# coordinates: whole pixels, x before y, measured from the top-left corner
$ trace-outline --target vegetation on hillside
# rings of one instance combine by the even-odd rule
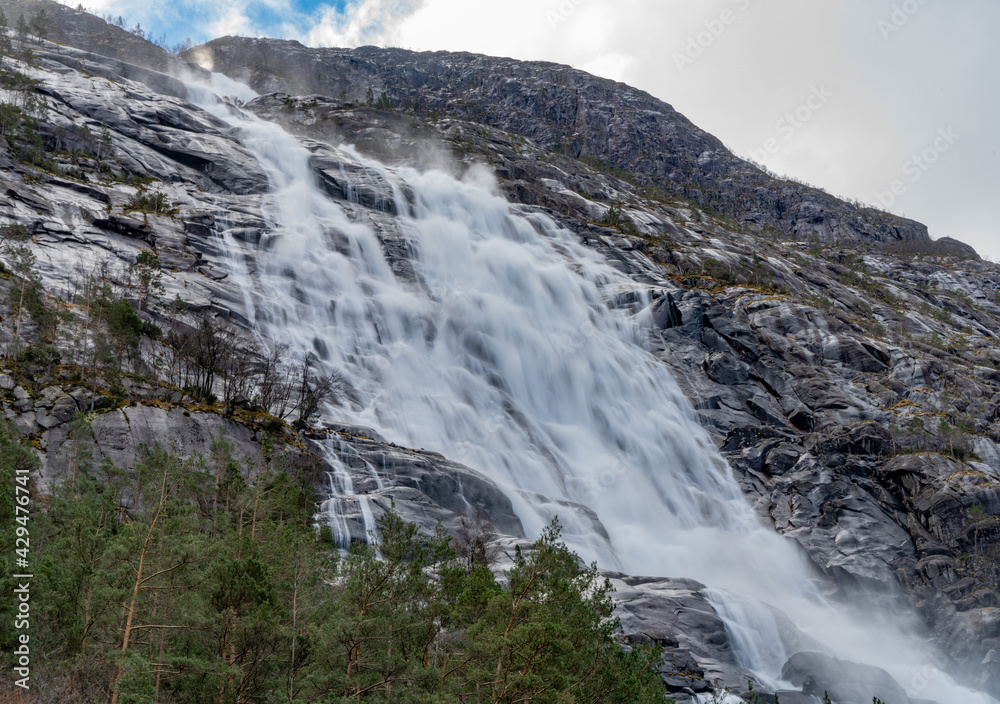
[[[169,304],[163,300],[162,266],[155,253],[142,249],[130,265],[108,257],[79,272],[75,288],[54,294],[45,290],[30,243],[31,235],[22,224],[0,225],[0,294],[0,311],[6,328],[0,356],[0,366],[27,388],[37,389],[56,382],[77,382],[90,388],[92,411],[102,395],[112,404],[128,397],[124,385],[129,377],[160,387],[164,398],[179,393],[191,402],[213,405],[230,414],[241,412],[270,414],[269,425],[276,427],[287,417],[302,425],[312,422],[324,404],[351,398],[352,391],[338,375],[320,371],[310,355],[297,364],[289,360],[288,345],[261,343],[233,322],[210,311],[191,312],[179,297]],[[155,210],[162,205],[161,193],[140,202]]]
[[[500,581],[474,551],[460,558],[443,528],[426,536],[391,512],[381,517],[376,544],[356,543],[344,558],[313,524],[316,507],[306,487],[285,469],[280,453],[236,458],[231,444],[219,436],[207,456],[180,457],[157,447],[144,449],[134,468],[121,468],[78,456],[77,469],[46,496],[35,495],[31,535],[35,578],[32,593],[33,680],[40,701],[109,702],[116,704],[385,701],[390,702],[663,702],[663,684],[651,668],[658,654],[643,650],[623,651],[614,638],[609,585],[564,546],[555,521],[527,551],[515,551],[512,566]],[[11,468],[35,464],[33,454],[8,425],[1,425],[0,442],[4,487],[0,518],[11,524]],[[4,628],[0,649],[8,660],[14,634]],[[9,562],[4,560],[4,585],[10,581]]]

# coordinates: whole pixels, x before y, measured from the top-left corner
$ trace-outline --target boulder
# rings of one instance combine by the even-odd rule
[[[782,669],[782,679],[802,688],[804,694],[822,697],[824,693],[828,693],[832,701],[842,704],[870,704],[876,696],[887,704],[912,704],[903,687],[887,672],[881,668],[845,661],[819,652],[800,652],[792,655]]]

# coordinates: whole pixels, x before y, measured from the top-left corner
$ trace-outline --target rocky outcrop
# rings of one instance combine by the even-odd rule
[[[607,573],[616,590],[623,643],[630,646],[654,643],[663,650],[663,658],[659,669],[672,699],[693,702],[695,696],[721,687],[742,688],[753,675],[740,668],[733,655],[730,638],[725,625],[707,598],[704,585],[692,580],[633,577],[615,573]]]
[[[588,160],[634,177],[640,186],[651,186],[729,214],[755,228],[776,227],[790,237],[828,241],[864,242],[902,240],[928,241],[926,228],[918,223],[845,203],[817,189],[771,177],[730,153],[720,141],[696,127],[670,106],[641,91],[561,65],[539,62],[525,62],[464,53],[422,52],[366,47],[352,50],[307,48],[295,41],[226,37],[189,51],[184,57],[245,82],[259,92],[328,96],[339,107],[364,105],[370,96],[385,96],[395,108],[425,118],[443,116],[487,125],[530,139],[547,151]]]
[[[912,701],[901,686],[885,671],[878,668],[846,662],[820,653],[803,652],[794,654],[787,662],[782,670],[782,678],[802,688],[803,693],[817,698],[827,695],[834,701],[845,704],[868,704],[874,696],[885,702],[908,704]]]
[[[338,144],[345,141],[381,158],[413,164],[433,156],[457,171],[486,164],[515,208],[551,217],[632,279],[631,290],[615,292],[608,304],[640,316],[651,350],[670,367],[763,519],[802,546],[835,598],[880,599],[917,608],[933,641],[968,682],[1000,694],[1000,623],[997,619],[995,552],[1000,544],[1000,356],[994,351],[1000,330],[1000,269],[956,243],[928,244],[921,227],[834,201],[800,186],[767,180],[660,102],[631,90],[568,69],[462,55],[420,55],[388,50],[328,51],[301,87],[288,81],[309,51],[291,44],[229,39],[212,44],[219,66],[235,73],[254,47],[271,52],[273,72],[254,77],[257,87],[325,92],[333,97],[265,94],[244,108],[304,135],[316,179],[351,217],[374,228],[395,276],[418,285],[405,236],[393,218],[397,205],[384,178]],[[226,124],[187,102],[176,79],[123,60],[101,58],[99,45],[80,41],[85,50],[39,46],[34,70],[49,108],[38,127],[55,170],[20,162],[0,140],[0,218],[26,226],[45,286],[56,295],[74,290],[103,260],[108,280],[121,284],[141,251],[154,252],[163,264],[164,308],[142,312],[143,321],[169,328],[195,325],[194,313],[210,312],[247,326],[253,316],[230,271],[223,232],[253,244],[272,236],[264,207],[268,178]],[[72,352],[44,378],[30,380],[0,374],[4,416],[39,442],[46,483],[67,472],[68,424],[79,411],[89,414],[94,456],[128,466],[140,445],[174,439],[180,452],[204,452],[221,431],[248,457],[260,451],[260,426],[192,405],[184,390],[125,376],[119,389],[93,388],[76,374],[84,355]],[[329,493],[328,471],[347,471],[356,495],[337,498],[352,540],[367,537],[362,499],[375,515],[393,503],[405,517],[430,527],[472,507],[486,513],[513,544],[525,537],[509,498],[490,480],[431,451],[400,448],[364,429],[333,425],[296,438],[281,424],[288,452],[317,491]],[[612,575],[621,605],[623,643],[655,642],[664,647],[663,678],[679,701],[710,689],[714,680],[741,692],[748,674],[736,664],[722,618],[696,583]],[[794,658],[800,692],[780,692],[781,701],[811,701],[820,686],[876,680],[844,663]],[[361,104],[370,85],[400,105],[421,99],[416,110],[381,110]],[[164,194],[170,207],[159,213],[129,209],[140,188]],[[86,153],[104,126],[108,128],[115,159]],[[740,218],[734,221],[698,207],[718,199]],[[648,131],[634,127],[642,110],[656,113]],[[665,157],[649,164],[635,154],[647,148]],[[0,278],[0,300],[6,302],[14,281]],[[562,139],[577,117],[581,128],[576,141]],[[0,345],[12,342],[13,327],[0,325]],[[724,195],[711,190],[727,178],[735,185]],[[510,74],[509,86],[490,78],[497,70]],[[668,184],[663,192],[637,185]]]
[[[116,59],[131,65],[133,72],[141,72],[146,68],[164,71],[184,64],[160,47],[133,32],[134,27],[110,25],[96,15],[50,0],[5,0],[4,7],[9,26],[14,27],[19,15],[23,14],[29,20],[42,8],[47,13],[46,38],[54,43],[97,54],[108,59]]]
[[[439,521],[453,530],[458,516],[479,511],[505,536],[524,543],[525,534],[508,498],[492,481],[477,472],[431,452],[408,449],[387,442],[369,430],[346,425],[298,437],[288,425],[262,430],[251,416],[200,410],[181,392],[125,379],[126,390],[135,400],[124,404],[105,396],[94,397],[86,387],[75,383],[47,386],[34,393],[15,383],[10,375],[0,373],[0,413],[23,434],[37,439],[43,465],[37,478],[43,491],[64,480],[85,462],[96,468],[104,461],[131,473],[146,450],[159,447],[183,458],[212,458],[213,444],[222,439],[232,446],[232,453],[249,475],[265,462],[263,457],[280,453],[280,465],[302,479],[320,496],[329,496],[331,461],[351,475],[357,495],[341,499],[340,515],[348,522],[353,540],[369,540],[359,500],[371,501],[374,519],[391,508],[407,520],[431,529]],[[261,443],[269,436],[269,448]]]
[[[391,509],[407,520],[429,529],[439,522],[454,531],[458,517],[477,514],[487,518],[503,536],[518,541],[525,541],[526,537],[520,520],[514,512],[510,498],[485,476],[433,452],[404,448],[386,441],[369,429],[350,426],[343,426],[321,434],[311,433],[310,438],[314,456],[325,458],[335,466],[328,469],[331,474],[339,469],[350,476],[354,495],[330,499],[340,505],[325,506],[345,520],[352,540],[367,541],[368,537],[361,501],[370,502],[374,520]],[[330,496],[330,482],[336,480],[332,475],[315,486],[320,496]]]

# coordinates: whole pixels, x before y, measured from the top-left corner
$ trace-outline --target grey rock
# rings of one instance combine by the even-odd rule
[[[641,631],[627,634],[623,636],[625,643],[632,645],[638,644],[654,646],[665,648],[677,648],[679,643],[676,637],[668,631],[654,628],[648,628]]]
[[[76,400],[71,396],[67,394],[58,398],[53,405],[49,415],[56,418],[59,423],[65,423],[71,420],[79,410]]]
[[[63,390],[57,386],[50,386],[42,389],[35,399],[35,408],[50,408],[54,405],[55,400],[64,395]]]
[[[889,704],[911,704],[905,690],[886,671],[872,666],[853,663],[815,652],[800,652],[791,656],[782,669],[782,679],[802,687],[805,694],[820,696],[827,691],[831,699],[839,704],[870,704],[874,696]]]
[[[789,443],[778,445],[778,446],[768,452],[764,464],[764,471],[771,475],[781,475],[785,474],[792,469],[802,455],[801,449]]]
[[[253,445],[253,433],[243,426],[211,413],[188,413],[182,409],[165,409],[152,406],[136,405],[101,414],[90,423],[96,448],[95,461],[107,458],[117,466],[128,470],[133,469],[141,447],[159,446],[188,457],[196,451],[206,455],[213,440],[221,434],[238,445],[243,446]]]
[[[47,430],[63,423],[57,417],[48,414],[44,408],[38,408],[35,413],[35,422],[42,428]]]
[[[615,588],[616,613],[624,633],[663,635],[664,644],[669,643],[660,669],[666,683],[672,691],[706,692],[714,681],[735,690],[743,686],[753,676],[742,670],[735,662],[729,637],[723,622],[707,599],[702,585],[692,580],[632,577],[615,573],[606,573]]]
[[[382,443],[387,442],[378,432],[368,427],[339,423],[324,423],[324,427],[338,434],[373,440]]]
[[[41,431],[41,426],[37,423],[36,418],[34,413],[27,412],[14,417],[13,421],[18,431],[23,435],[33,435]]]
[[[713,687],[705,678],[704,670],[698,666],[690,652],[679,648],[668,648],[664,652],[657,669],[669,692],[678,691],[691,691],[698,693],[710,691]]]
[[[779,690],[774,693],[782,704],[821,704],[821,699],[811,694],[806,694],[802,692],[787,690]]]
[[[492,522],[500,533],[518,539],[525,538],[521,522],[514,512],[510,499],[490,480],[477,472],[432,453],[399,447],[360,433],[340,432],[333,440],[314,444],[315,454],[337,462],[350,474],[356,498],[347,498],[341,502],[340,513],[345,516],[354,540],[367,541],[360,500],[371,502],[376,519],[394,504],[399,515],[430,531],[439,520],[449,527],[454,527],[458,517],[479,511]],[[330,493],[328,479],[318,476],[316,488],[321,495]],[[365,430],[354,426],[343,426],[352,430]]]
[[[16,401],[11,406],[18,411],[25,412],[33,408],[33,404],[31,399],[27,398]]]
[[[706,374],[711,380],[724,385],[733,385],[746,384],[753,370],[748,365],[732,355],[721,352],[713,352],[706,358],[705,365]]]
[[[690,123],[668,105],[634,89],[563,66],[515,61],[469,54],[423,53],[368,47],[352,50],[307,48],[294,41],[226,37],[193,50],[185,56],[211,56],[215,69],[245,82],[261,93],[279,92],[307,96],[317,95],[361,105],[369,89],[386,92],[395,105],[414,105],[426,115],[435,110],[463,119],[469,119],[528,137],[549,150],[560,144],[572,156],[598,156],[646,181],[677,181],[697,199],[699,190],[725,179],[726,187],[717,189],[725,210],[732,208],[746,218],[746,198],[760,202],[760,190],[767,191],[767,204],[750,217],[779,226],[791,236],[805,240],[814,235],[825,241],[881,241],[892,239],[927,241],[926,228],[916,223],[860,213],[829,196],[788,183],[776,184],[754,167],[736,158],[717,140]],[[671,154],[671,160],[647,159],[647,154]],[[268,65],[268,72],[251,71],[250,65]]]
[[[315,176],[353,221],[371,224],[398,279],[420,286],[406,234],[391,215],[413,208],[412,193],[395,199],[387,183],[338,145],[346,141],[391,163],[413,164],[441,154],[457,171],[488,162],[514,209],[554,221],[631,278],[631,290],[609,294],[608,305],[625,315],[644,314],[651,352],[667,365],[730,461],[743,489],[764,520],[802,547],[831,597],[915,610],[963,680],[1000,695],[1000,679],[987,653],[1000,647],[996,597],[982,559],[1000,546],[1000,531],[987,527],[1000,512],[1000,356],[995,352],[1000,333],[1000,270],[957,242],[930,242],[922,225],[844,203],[812,189],[767,178],[659,101],[637,91],[558,66],[458,54],[416,54],[392,49],[312,50],[293,43],[231,38],[210,44],[219,67],[239,76],[251,57],[268,59],[273,70],[251,77],[259,89],[322,95],[264,94],[246,108],[305,136]],[[222,235],[253,248],[269,246],[265,175],[228,125],[186,102],[186,87],[165,72],[195,71],[141,39],[62,6],[53,7],[55,40],[36,51],[48,114],[39,124],[52,152],[80,148],[76,125],[108,126],[123,168],[150,176],[178,210],[174,217],[123,212],[135,189],[95,177],[93,160],[79,160],[88,183],[26,169],[0,140],[0,167],[6,171],[0,217],[29,227],[40,273],[48,291],[75,291],[83,270],[108,257],[122,268],[152,249],[164,264],[165,298],[186,300],[190,311],[216,311],[243,325],[251,323],[241,293],[229,277]],[[326,462],[347,465],[359,495],[345,501],[353,539],[365,539],[361,500],[377,515],[392,505],[426,528],[440,519],[453,526],[457,512],[486,511],[516,544],[522,530],[503,491],[469,469],[430,453],[394,447],[369,430],[331,423],[338,446]],[[631,632],[661,628],[710,677],[744,686],[716,617],[696,586],[621,578],[622,612]],[[134,406],[95,417],[95,455],[128,464],[138,442],[174,442],[182,452],[204,447],[215,430],[231,432],[248,454],[257,448],[251,432],[215,415]],[[4,417],[40,440],[51,476],[57,481],[66,424],[75,410],[105,409],[111,401],[81,388],[37,399],[0,374]],[[571,512],[600,535],[604,527],[587,506],[533,496],[554,513]],[[183,393],[127,382],[132,399],[191,400]],[[387,92],[402,110],[375,110],[361,104],[369,86]],[[598,224],[613,202],[627,203],[622,212],[635,230]],[[665,184],[693,203],[651,198],[639,188]],[[153,322],[166,327],[191,326],[191,315],[164,311]],[[707,198],[740,221],[741,229],[696,206]],[[596,167],[591,157],[634,174],[635,184]],[[307,469],[316,488],[324,489],[325,471],[318,460]],[[710,258],[721,263],[712,282],[700,276]],[[978,527],[968,511],[981,505],[987,517]],[[10,0],[8,13],[36,5]],[[10,343],[10,326],[2,327],[0,345]],[[311,446],[319,457],[326,439]]]

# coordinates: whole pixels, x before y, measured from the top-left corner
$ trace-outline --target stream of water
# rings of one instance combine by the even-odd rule
[[[418,282],[400,282],[386,259],[376,226],[353,217],[318,186],[307,148],[277,125],[233,111],[205,90],[192,88],[191,100],[240,129],[243,142],[269,176],[272,191],[264,209],[272,230],[257,246],[225,240],[233,261],[254,258],[253,274],[237,263],[233,268],[261,336],[289,343],[295,353],[315,355],[329,370],[336,370],[354,391],[354,401],[331,410],[338,421],[370,426],[395,443],[436,450],[491,477],[511,498],[529,536],[538,534],[556,512],[555,500],[578,503],[593,509],[610,538],[606,540],[585,513],[558,509],[567,543],[586,559],[629,573],[693,578],[710,586],[713,605],[728,624],[739,662],[769,685],[778,685],[786,652],[770,606],[781,609],[801,630],[844,657],[888,668],[905,687],[928,659],[920,644],[889,627],[876,629],[827,604],[816,590],[801,551],[760,522],[668,371],[641,343],[649,314],[609,304],[623,293],[635,293],[648,304],[649,294],[545,216],[526,213],[501,198],[488,172],[473,169],[461,180],[439,171],[394,170],[341,148],[342,176],[364,174],[366,188],[377,188],[400,214],[382,223],[407,238]],[[337,502],[367,502],[353,494],[349,475],[331,447],[330,497],[326,505],[332,530],[343,541],[346,529]],[[940,674],[914,694],[948,704],[994,701],[962,689]]]

